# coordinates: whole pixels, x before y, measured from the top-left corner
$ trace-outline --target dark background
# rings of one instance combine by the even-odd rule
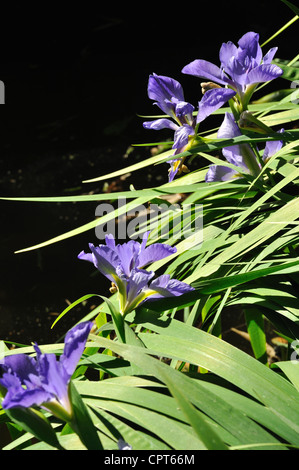
[[[13,5],[11,9],[2,6],[0,36],[0,78],[5,84],[5,105],[0,107],[0,197],[29,196],[54,196],[102,192],[103,183],[82,185],[82,180],[92,178],[126,166],[150,155],[150,148],[136,149],[128,156],[127,150],[132,143],[155,142],[167,136],[142,129],[142,119],[136,115],[156,112],[147,96],[147,81],[150,73],[172,76],[181,82],[185,91],[185,99],[195,105],[201,97],[199,79],[181,74],[182,67],[198,57],[219,64],[218,53],[222,42],[236,41],[249,30],[259,32],[262,43],[295,15],[279,0],[264,1],[188,2],[136,2],[115,4],[105,11],[101,3],[40,4],[34,7]],[[75,309],[52,331],[49,326],[67,304],[88,293],[107,294],[107,284],[101,275],[93,275],[92,265],[77,260],[77,254],[91,242],[97,243],[93,231],[43,249],[15,255],[16,250],[41,242],[93,220],[96,204],[47,204],[0,201],[0,339],[24,343],[54,341],[69,327],[91,309],[93,301]],[[167,166],[131,174],[125,181],[114,181],[114,188],[125,189],[132,183],[139,189],[167,181]],[[276,57],[291,60],[297,53],[298,31],[297,23],[268,45],[280,47]],[[286,86],[277,80],[274,88]]]

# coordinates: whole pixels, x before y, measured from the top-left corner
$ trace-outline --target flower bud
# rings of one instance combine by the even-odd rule
[[[113,282],[112,281],[111,286],[109,289],[110,293],[112,294],[116,293],[118,289],[117,288],[116,284]]]
[[[211,82],[203,82],[200,84],[202,88],[201,90],[203,95],[204,94],[209,90],[217,88],[221,88],[221,86],[216,84],[217,83]]]

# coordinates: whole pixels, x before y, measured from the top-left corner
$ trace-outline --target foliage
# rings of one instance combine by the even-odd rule
[[[299,335],[298,277],[299,205],[298,193],[299,179],[299,132],[295,125],[299,121],[298,89],[289,86],[299,80],[298,56],[290,61],[275,59],[275,65],[281,68],[286,87],[254,101],[254,94],[242,110],[233,108],[234,115],[249,111],[250,125],[241,129],[241,136],[220,139],[214,129],[200,134],[194,126],[197,138],[174,155],[178,162],[198,161],[198,169],[175,177],[172,181],[157,187],[113,193],[113,201],[126,198],[126,204],[78,228],[33,246],[22,249],[18,253],[44,247],[99,227],[145,204],[165,203],[165,197],[179,193],[185,195],[176,213],[171,204],[152,228],[147,219],[135,227],[140,235],[151,229],[149,245],[159,242],[177,247],[172,256],[154,261],[149,268],[191,285],[195,289],[185,294],[143,303],[124,315],[119,312],[116,292],[107,299],[107,293],[87,294],[63,311],[55,323],[79,303],[92,296],[99,298],[99,306],[81,321],[94,320],[94,327],[70,385],[77,424],[72,426],[44,409],[26,408],[0,409],[0,422],[6,423],[13,437],[5,449],[117,449],[124,440],[135,450],[234,450],[249,449],[275,450],[299,448],[299,384],[297,347]],[[223,318],[236,307],[243,311],[252,355],[223,340]],[[233,145],[253,150],[262,170],[256,175],[246,171],[240,175],[240,166],[222,158],[221,152]],[[165,150],[145,160],[109,174],[90,179],[86,183],[101,181],[160,164],[162,172],[173,155],[168,143]],[[16,201],[76,203],[111,201],[111,193],[110,194],[33,198],[12,198]],[[205,178],[210,164],[233,169],[241,177],[220,181],[207,182]],[[175,227],[180,226],[182,212],[201,205],[202,212],[191,211],[190,225],[184,238],[177,238]],[[270,356],[265,327],[272,329],[281,342],[275,362]],[[20,347],[12,351],[2,342],[4,356],[15,354],[35,355],[34,346]],[[281,148],[266,160],[262,158],[265,145],[279,140],[283,142]],[[64,344],[41,345],[42,352],[62,355]],[[213,111],[221,124],[232,103]],[[203,221],[202,240],[198,240],[198,232],[191,229],[197,217]],[[283,0],[297,16],[299,8]],[[166,119],[161,115],[147,118]],[[255,89],[262,91],[264,84]],[[171,218],[173,225],[166,225]],[[5,388],[0,390],[5,397]]]

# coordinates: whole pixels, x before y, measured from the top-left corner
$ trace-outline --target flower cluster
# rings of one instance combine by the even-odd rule
[[[183,282],[173,279],[168,275],[162,275],[154,279],[155,273],[144,269],[147,265],[176,253],[176,248],[166,244],[156,243],[146,247],[146,245],[150,232],[145,232],[141,243],[133,240],[123,244],[116,244],[114,238],[111,234],[106,236],[106,245],[101,244],[97,247],[89,243],[90,253],[81,252],[77,257],[93,263],[98,270],[112,282],[112,291],[118,291],[119,299],[120,311],[124,316],[146,301],[167,297],[178,296],[195,289]]]
[[[184,100],[184,93],[181,85],[177,80],[167,77],[154,74],[149,77],[148,90],[149,99],[156,100],[154,104],[174,120],[163,118],[152,121],[144,122],[143,126],[147,129],[159,130],[164,128],[168,128],[175,131],[173,148],[175,151],[173,156],[177,155],[191,148],[196,142],[196,129],[198,124],[220,107],[229,99],[235,95],[235,91],[228,89],[209,90],[198,104],[198,112],[196,118],[193,116],[194,106]],[[183,169],[183,158],[169,160],[171,166],[169,174],[169,181],[173,180],[176,174],[180,174]]]
[[[259,42],[259,34],[252,32],[248,32],[241,37],[238,42],[238,47],[231,42],[223,43],[220,49],[219,56],[221,66],[219,67],[209,61],[198,59],[185,66],[182,70],[183,73],[207,79],[218,84],[226,86],[236,91],[236,98],[239,102],[239,111],[245,110],[252,94],[254,90],[259,83],[267,82],[279,77],[283,72],[281,68],[276,65],[271,63],[278,48],[271,48],[264,57]]]
[[[181,84],[172,78],[154,74],[149,76],[148,89],[148,96],[168,117],[157,119],[152,121],[144,122],[143,126],[147,129],[159,130],[163,128],[168,128],[174,130],[173,157],[179,156],[170,160],[169,181],[172,181],[175,176],[185,170],[184,158],[178,155],[195,146],[200,140],[197,131],[199,124],[228,101],[232,111],[231,115],[226,115],[223,125],[219,128],[218,137],[227,138],[236,137],[242,134],[237,123],[247,109],[250,99],[258,84],[270,81],[281,76],[283,72],[281,68],[271,63],[277,50],[276,46],[263,55],[259,41],[259,35],[254,32],[248,32],[239,39],[237,46],[231,42],[223,43],[219,51],[220,67],[208,61],[200,59],[195,60],[184,67],[182,73],[210,80],[201,84],[203,93],[196,112],[194,106],[186,102]],[[261,168],[252,149],[247,145],[230,147],[222,151],[228,162],[240,167],[243,172],[257,176]],[[206,181],[216,181],[229,179],[241,175],[236,171],[227,167],[212,165],[207,173]],[[268,143],[264,152],[273,154],[282,144],[279,140],[278,145]]]
[[[36,406],[44,408],[50,411],[58,417],[67,421],[71,421],[73,413],[71,401],[69,394],[69,386],[71,378],[82,355],[89,334],[92,326],[92,322],[82,322],[75,326],[66,334],[65,339],[64,351],[58,361],[54,353],[49,353],[43,354],[37,344],[33,345],[36,353],[36,358],[23,354],[16,354],[5,357],[3,363],[0,367],[2,374],[0,381],[0,385],[6,388],[7,392],[2,402],[3,409],[7,409],[19,407],[28,408]]]
[[[240,168],[240,171],[226,166],[218,165],[211,165],[206,175],[206,182],[225,181],[240,177],[244,174],[251,174],[252,176],[256,176],[261,172],[261,167],[252,148],[247,144],[241,144],[223,148],[222,153],[228,163],[232,164]],[[242,135],[238,126],[235,122],[232,113],[226,113],[224,120],[217,134],[218,138],[228,139],[240,136]],[[283,141],[267,141],[262,158],[263,162],[265,162],[271,157],[277,153],[283,145]],[[281,129],[278,133],[282,133],[285,129]]]

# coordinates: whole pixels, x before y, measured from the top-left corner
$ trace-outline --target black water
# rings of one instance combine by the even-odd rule
[[[97,6],[72,7],[65,11],[51,4],[48,8],[15,7],[11,12],[2,11],[0,50],[0,79],[5,83],[6,103],[0,111],[0,197],[31,196],[51,196],[98,193],[103,189],[102,184],[81,185],[82,180],[92,178],[126,166],[149,156],[149,149],[136,149],[127,157],[127,149],[131,144],[163,140],[164,135],[144,130],[138,114],[150,114],[154,111],[146,92],[148,76],[152,72],[172,76],[180,81],[185,89],[185,99],[195,104],[200,97],[199,81],[193,77],[183,76],[179,70],[194,58],[203,58],[218,63],[218,51],[222,42],[230,40],[235,42],[247,31],[256,30],[264,41],[294,16],[283,3],[278,1],[262,1],[200,2],[181,5],[168,4],[168,10],[161,10],[161,2],[144,3],[133,8],[127,4],[120,10],[118,6],[106,13]],[[93,231],[42,249],[20,254],[13,254],[18,250],[46,240],[93,220],[96,204],[47,204],[0,201],[0,339],[24,343],[54,341],[70,326],[89,311],[97,301],[93,300],[75,309],[52,331],[50,326],[58,314],[71,302],[88,293],[106,293],[107,284],[101,276],[93,275],[92,265],[77,260],[77,255],[90,242],[97,242]],[[124,181],[112,181],[115,189],[126,189],[133,183],[138,190],[167,180],[167,166],[131,175]],[[280,45],[278,57],[290,59],[297,54],[297,28],[293,27],[271,45]]]

